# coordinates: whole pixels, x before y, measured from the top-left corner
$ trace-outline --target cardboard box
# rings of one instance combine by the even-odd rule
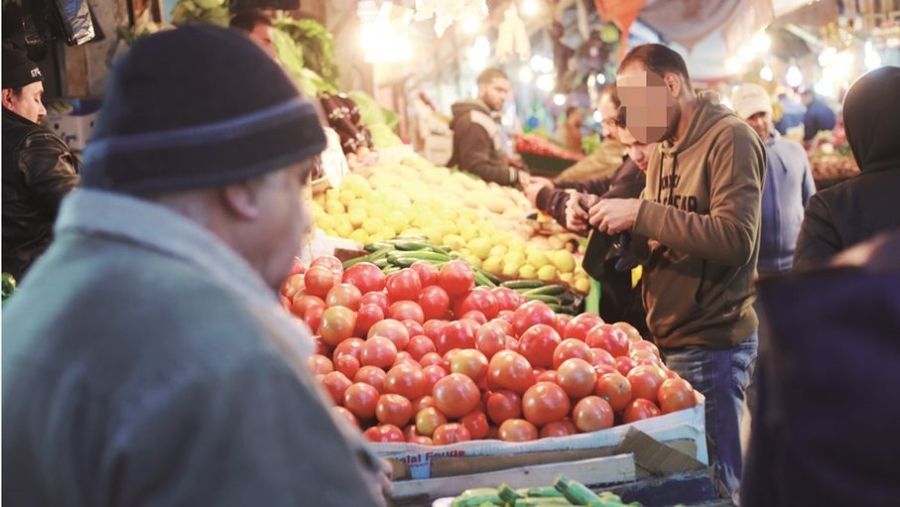
[[[71,150],[79,151],[83,150],[91,133],[101,102],[99,98],[56,98],[48,101],[46,105],[47,114],[41,122],[63,140]]]
[[[379,457],[397,459],[409,468],[411,479],[426,479],[434,477],[432,466],[434,460],[441,457],[506,456],[562,451],[580,451],[595,452],[599,449],[607,449],[606,454],[613,454],[631,428],[640,430],[660,442],[687,440],[693,443],[694,458],[705,465],[709,463],[706,440],[704,400],[698,392],[698,405],[690,409],[600,431],[564,437],[548,438],[526,443],[510,443],[497,440],[479,440],[443,446],[426,446],[413,444],[373,443],[373,449]]]

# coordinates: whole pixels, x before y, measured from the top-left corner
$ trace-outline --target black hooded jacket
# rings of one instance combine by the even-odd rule
[[[2,271],[12,273],[18,280],[22,277],[36,258],[42,254],[52,240],[52,228],[62,198],[79,184],[78,163],[64,142],[47,129],[3,107],[2,121]]]
[[[852,85],[845,98],[843,112],[846,135],[854,156],[861,170],[860,176],[814,194],[807,204],[794,256],[794,269],[805,270],[825,265],[836,254],[870,238],[881,232],[900,227],[900,206],[897,202],[900,185],[900,147],[895,136],[900,130],[900,67],[886,66],[867,73]]]

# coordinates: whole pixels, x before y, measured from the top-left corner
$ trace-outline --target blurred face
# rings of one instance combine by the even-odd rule
[[[273,27],[259,23],[255,25],[253,30],[249,33],[249,37],[267,53],[273,59],[277,60],[277,52],[274,43],[274,32]]]
[[[609,95],[605,95],[601,97],[598,106],[598,110],[601,116],[601,130],[603,137],[618,140],[618,129],[616,125],[616,118],[618,114],[618,110],[615,104]]]
[[[672,138],[677,130],[681,112],[675,93],[662,76],[646,70],[640,65],[630,65],[617,73],[618,96],[626,112],[626,125],[638,141],[648,144]],[[672,74],[667,74],[670,79],[678,79]]]
[[[504,103],[511,94],[510,82],[506,79],[499,77],[492,79],[488,84],[479,85],[479,98],[487,104],[492,111],[500,111],[503,107]]]
[[[15,94],[12,89],[3,89],[3,106],[21,116],[33,122],[38,123],[46,114],[46,110],[41,101],[43,93],[43,83],[39,81],[24,86],[20,94]]]
[[[755,114],[745,120],[763,140],[768,140],[772,127],[771,115],[767,112],[763,111]]]
[[[647,144],[638,141],[627,129],[619,128],[620,141],[627,147],[628,156],[639,166],[640,170],[646,172],[650,155],[655,147],[655,143]]]
[[[310,159],[270,174],[262,178],[257,189],[256,198],[261,210],[254,226],[254,234],[250,241],[255,252],[257,269],[271,288],[277,289],[290,272],[294,256],[300,252],[303,241],[308,237],[312,229],[311,190],[310,180],[314,161]]]

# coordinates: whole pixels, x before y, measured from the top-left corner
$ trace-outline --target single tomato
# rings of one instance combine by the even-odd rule
[[[562,342],[555,328],[549,325],[540,323],[533,325],[520,335],[519,340],[519,353],[528,360],[533,367],[540,368],[551,368],[553,365],[553,357],[556,347]]]
[[[325,298],[325,302],[328,307],[341,306],[346,307],[354,311],[359,310],[362,295],[359,289],[354,285],[347,283],[340,283],[333,286],[328,292]]]
[[[513,351],[505,350],[497,353],[489,360],[488,373],[488,384],[492,390],[506,389],[521,394],[534,384],[534,377],[532,373],[532,365],[521,355]]]
[[[614,423],[614,411],[608,402],[602,398],[597,396],[589,396],[580,400],[575,406],[572,413],[572,418],[575,425],[580,432],[589,432],[602,430],[612,427]]]
[[[357,382],[348,387],[344,393],[343,405],[355,415],[359,420],[367,420],[372,419],[375,415],[375,409],[380,394],[377,389],[368,384]]]
[[[341,277],[342,282],[351,284],[357,287],[363,295],[373,292],[383,291],[386,277],[380,268],[369,262],[360,262],[348,267]]]
[[[622,411],[629,405],[633,398],[631,384],[625,376],[618,372],[602,374],[597,380],[595,390],[595,394],[605,399],[616,412]]]
[[[418,274],[422,287],[435,286],[438,282],[439,269],[434,265],[425,261],[416,261],[409,267]]]
[[[571,404],[568,396],[561,386],[550,382],[540,382],[529,388],[522,397],[523,412],[525,419],[537,426],[541,426],[551,422],[561,420],[569,414],[571,408]]]
[[[506,390],[499,390],[491,393],[487,396],[486,405],[486,410],[489,417],[495,424],[500,424],[509,419],[516,419],[521,418],[522,411],[520,395],[512,391]]]
[[[461,417],[473,411],[478,405],[480,401],[480,392],[474,381],[465,375],[452,373],[437,381],[434,386],[432,392],[437,408],[451,419]]]
[[[563,362],[557,370],[558,383],[572,400],[582,398],[590,395],[594,393],[597,380],[597,373],[592,365],[583,359],[577,358],[570,358]]]
[[[471,266],[466,262],[459,260],[451,260],[442,266],[439,271],[438,281],[438,285],[444,289],[450,297],[463,295],[475,287],[474,277],[474,272]]]
[[[409,422],[413,415],[413,407],[411,402],[406,398],[398,394],[382,394],[379,398],[376,404],[376,417],[379,422],[383,424],[389,424],[400,427],[404,426]]]
[[[435,445],[447,445],[471,440],[472,436],[468,428],[464,425],[460,423],[447,423],[437,427],[434,431],[432,438]]]
[[[537,427],[529,421],[521,419],[508,419],[501,424],[498,431],[498,436],[500,440],[510,442],[523,442],[537,440],[539,435]]]
[[[581,340],[573,338],[568,338],[562,340],[555,348],[553,354],[553,361],[552,368],[557,369],[566,360],[572,358],[578,358],[591,361],[593,355],[590,348]]]

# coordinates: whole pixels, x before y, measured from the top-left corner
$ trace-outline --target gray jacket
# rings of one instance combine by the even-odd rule
[[[106,506],[383,505],[367,477],[367,469],[373,462],[360,437],[333,418],[323,394],[304,366],[311,344],[308,332],[281,309],[276,295],[238,255],[203,228],[163,208],[128,197],[80,189],[65,199],[55,229],[56,240],[3,310],[3,499],[11,505]]]

